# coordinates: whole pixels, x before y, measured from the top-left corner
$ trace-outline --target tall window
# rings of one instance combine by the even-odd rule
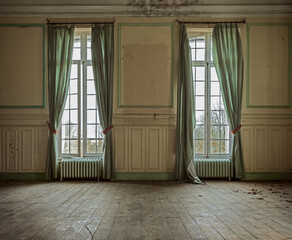
[[[209,30],[204,33],[193,33],[194,37],[190,38],[190,44],[192,51],[192,65],[195,97],[196,117],[196,125],[193,138],[195,147],[196,156],[199,157],[213,158],[222,157],[228,157],[230,153],[230,140],[231,136],[224,107],[222,96],[217,75],[213,62],[211,50],[212,46],[211,38],[212,34]]]
[[[90,29],[76,29],[75,31],[73,55],[70,79],[70,83],[68,91],[68,95],[59,132],[60,151],[60,155],[78,156],[85,157],[98,155],[102,153],[102,148],[103,136],[98,114],[98,111],[96,101],[96,95],[93,77],[93,74],[91,58],[91,34]]]

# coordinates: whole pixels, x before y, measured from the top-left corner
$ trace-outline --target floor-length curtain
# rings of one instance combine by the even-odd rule
[[[48,28],[48,88],[49,110],[49,120],[48,125],[50,130],[49,134],[46,165],[46,180],[57,178],[58,145],[57,134],[57,129],[59,128],[65,105],[69,86],[72,56],[74,41],[74,25],[66,26],[68,25],[61,26],[49,25]]]
[[[237,178],[245,178],[245,171],[241,138],[241,117],[242,101],[243,79],[243,60],[241,40],[237,25],[233,23],[225,23],[223,24],[217,24],[214,28],[212,38],[213,49],[212,51],[214,63],[219,80],[224,104],[232,134],[233,134],[232,154],[231,161],[231,176]]]
[[[194,158],[193,131],[195,126],[194,91],[193,86],[192,69],[191,52],[188,38],[185,25],[180,23],[179,40],[178,79],[177,92],[177,119],[176,142],[176,163],[175,168],[176,178],[179,180],[188,180],[194,182],[200,182],[200,181],[195,172]]]
[[[113,101],[113,88],[114,42],[114,28],[113,24],[96,24],[92,29],[92,62],[94,77],[98,109],[101,127],[103,128],[104,137],[103,150],[104,155],[103,158],[103,168],[102,177],[105,179],[109,179],[113,177],[114,166],[113,161],[112,136],[112,132],[110,131],[112,127]]]

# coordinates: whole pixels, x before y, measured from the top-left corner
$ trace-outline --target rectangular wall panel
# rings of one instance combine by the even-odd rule
[[[284,156],[285,146],[284,141],[285,135],[282,127],[270,127],[269,130],[269,171],[273,172],[276,171],[285,171],[285,161]]]
[[[129,171],[132,172],[144,172],[145,170],[145,127],[131,127],[129,128],[130,136],[130,162]]]
[[[118,172],[127,172],[129,168],[128,148],[128,140],[129,142],[128,133],[128,127],[122,127],[118,126],[120,127],[115,127],[113,132],[114,138],[114,152],[115,170]]]
[[[20,131],[20,171],[23,172],[32,172],[34,171],[35,151],[35,129],[32,127],[28,127],[24,128],[21,128]]]
[[[254,168],[255,172],[267,172],[268,170],[268,128],[266,127],[255,127],[255,163]]]
[[[160,127],[146,127],[146,171],[159,172],[163,171],[162,170],[162,153],[163,149],[162,144],[162,128]]]
[[[243,151],[244,160],[245,164],[245,168],[246,172],[251,172],[253,171],[254,157],[254,132],[253,127],[243,127],[241,131],[242,135]]]
[[[286,128],[285,129],[286,134],[285,141],[285,160],[286,170],[288,171],[292,171],[292,127],[288,127]]]
[[[169,172],[173,172],[175,167],[175,163],[176,145],[176,128],[174,127],[167,127],[164,129],[165,151],[163,165],[163,170]]]
[[[48,128],[46,127],[40,127],[36,128],[36,152],[35,165],[34,163],[35,169],[33,169],[37,172],[44,172],[46,167],[47,146],[48,144]]]
[[[0,126],[0,172],[3,171],[3,165],[4,167],[3,158],[4,153],[3,149],[4,151],[4,145],[3,147],[4,141],[3,127],[2,129]]]
[[[4,160],[5,158],[4,171],[7,172],[17,172],[19,169],[19,164],[18,166],[19,161],[19,157],[18,150],[19,152],[18,145],[18,128],[14,127],[10,127],[6,129],[5,130],[5,142],[6,140],[5,149],[5,155]]]

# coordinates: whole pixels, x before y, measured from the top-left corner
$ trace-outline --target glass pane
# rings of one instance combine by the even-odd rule
[[[97,118],[96,123],[99,124],[100,124],[99,114],[97,110],[97,117],[96,115]]]
[[[80,38],[80,36],[75,36],[74,39],[74,48],[79,47],[81,47]]]
[[[91,46],[91,36],[87,36],[87,47],[90,48]]]
[[[69,125],[62,125],[62,129],[61,132],[62,130],[61,138],[64,139],[68,139],[69,137]]]
[[[215,67],[211,67],[211,81],[218,81],[218,79]]]
[[[203,140],[195,140],[195,150],[196,154],[204,154],[204,145],[205,141]]]
[[[66,124],[67,123],[68,125],[69,121],[69,110],[64,110],[62,118],[62,124]]]
[[[95,79],[93,77],[93,73],[92,66],[87,66],[87,79]]]
[[[96,153],[96,140],[87,140],[87,153]]]
[[[195,39],[189,39],[189,44],[191,48],[195,48]]]
[[[211,95],[220,95],[220,89],[219,82],[211,82]]]
[[[204,97],[196,97],[195,100],[195,109],[198,110],[204,110],[204,99],[205,101]]]
[[[96,138],[96,126],[94,125],[87,125],[87,138]]]
[[[200,80],[204,81],[205,79],[205,67],[196,67],[195,76],[195,80]]]
[[[87,60],[91,60],[91,49],[89,48],[87,48]]]
[[[204,139],[205,137],[204,130],[204,126],[196,126],[194,131],[195,133],[195,139]]]
[[[81,59],[80,55],[81,57],[81,49],[79,48],[74,48],[73,51],[73,58],[71,59],[76,60],[80,60]]]
[[[102,140],[98,140],[97,143],[97,153],[102,153],[103,141]]]
[[[87,110],[87,123],[95,123],[96,119],[96,110]]]
[[[69,153],[69,140],[62,140],[62,153]]]
[[[65,107],[65,109],[69,109],[69,97],[67,96]]]
[[[224,124],[228,124],[228,119],[226,115],[225,111],[221,111],[220,114],[221,112],[221,123]]]
[[[220,137],[222,139],[229,139],[229,127],[227,126],[221,126]]]
[[[87,94],[95,94],[95,88],[94,81],[87,81]]]
[[[211,126],[210,131],[210,135],[211,139],[219,139],[219,127],[217,126]]]
[[[73,108],[78,108],[78,96],[76,95],[70,95],[70,106],[71,110]]]
[[[70,79],[74,79],[78,78],[78,65],[76,64],[72,64],[71,67]]]
[[[219,111],[211,111],[211,117],[210,115],[211,119],[211,124],[213,125],[217,125],[221,124],[221,120],[220,116],[221,116]]]
[[[196,54],[195,56],[196,50],[195,49],[191,49],[191,53],[192,61],[195,61],[196,59]]]
[[[78,111],[76,110],[71,110],[70,113],[70,123],[78,123]]]
[[[219,154],[219,143],[220,141],[215,140],[211,140],[210,143],[210,153],[213,154]]]
[[[73,139],[77,139],[78,137],[78,126],[76,125],[71,125],[70,128],[70,138]]]
[[[223,154],[229,154],[229,141],[220,141],[220,153]]]
[[[196,124],[203,124],[204,122],[204,113],[205,115],[204,111],[197,111],[195,112],[196,120]]]
[[[211,110],[219,110],[220,108],[219,97],[211,97]]]
[[[205,48],[205,37],[199,37],[201,38],[197,38],[196,41],[196,47],[199,48]]]
[[[94,95],[88,95],[87,98],[87,109],[95,109],[96,107],[96,96]]]
[[[70,80],[70,94],[73,94],[78,92],[78,87],[77,82],[78,84],[77,80]]]
[[[196,82],[195,87],[195,91],[196,95],[204,95],[205,93],[205,83],[203,82]]]
[[[78,154],[78,140],[70,140],[70,153],[73,154]]]
[[[199,61],[204,61],[205,59],[205,49],[196,49],[196,60]]]

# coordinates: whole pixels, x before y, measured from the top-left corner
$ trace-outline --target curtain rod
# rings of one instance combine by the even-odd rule
[[[178,19],[178,23],[189,24],[211,24],[226,23],[241,23],[246,24],[246,17],[244,20],[240,21],[226,21],[210,22],[189,22],[179,21]]]

